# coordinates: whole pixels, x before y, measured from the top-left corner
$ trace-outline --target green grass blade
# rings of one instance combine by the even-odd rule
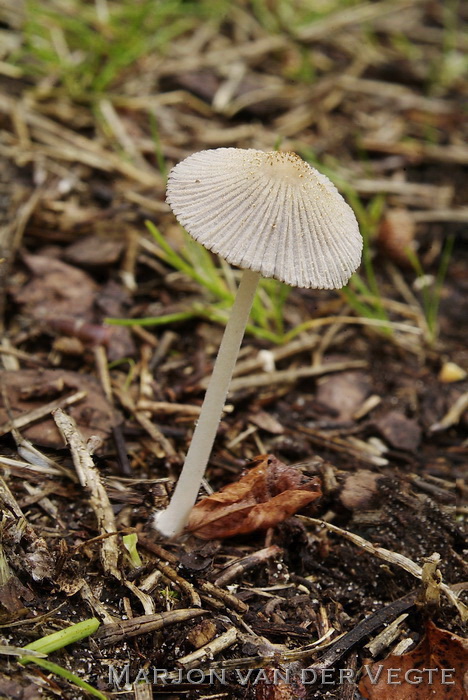
[[[76,642],[93,634],[99,627],[101,622],[96,618],[91,618],[78,623],[74,624],[64,629],[41,638],[25,646],[24,649],[27,650],[38,651],[42,653],[47,654]]]
[[[25,646],[22,650],[27,651],[39,652],[43,654],[48,654],[81,640],[93,634],[99,627],[101,622],[96,618],[91,618],[78,623],[74,624],[65,629],[51,634],[41,638]],[[66,679],[71,683],[83,689],[91,695],[102,700],[107,700],[106,696],[71,672],[64,668],[47,660],[33,656],[24,655],[17,660],[22,664],[34,663],[48,671]]]
[[[160,326],[182,321],[190,320],[199,316],[200,314],[194,311],[188,311],[186,312],[181,312],[163,315],[155,317],[123,319],[115,318],[105,318],[103,322],[109,325],[124,326]]]
[[[434,329],[435,329],[440,306],[441,292],[447,273],[449,264],[453,251],[456,236],[452,235],[448,237],[443,249],[434,287],[434,292],[431,311],[432,321]]]
[[[205,275],[197,270],[194,266],[192,261],[188,262],[169,245],[162,234],[152,222],[147,221],[146,224],[148,229],[155,240],[165,254],[164,260],[167,264],[188,276],[213,294],[218,299],[225,299],[232,302],[232,296],[224,286],[219,284],[219,276],[216,280],[208,273]]]
[[[65,679],[74,685],[81,688],[91,695],[100,699],[101,700],[108,700],[108,696],[107,696],[71,672],[61,666],[47,660],[42,659],[38,659],[34,657],[23,658],[20,663],[34,663],[47,671]]]

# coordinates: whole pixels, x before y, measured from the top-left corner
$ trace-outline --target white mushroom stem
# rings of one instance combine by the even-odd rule
[[[184,465],[170,503],[167,509],[156,513],[154,524],[157,530],[167,537],[171,537],[180,533],[186,524],[191,510],[195,503],[216,435],[236,362],[257,287],[261,274],[246,269],[243,273],[232,309],[221,343],[199,417],[185,461]]]

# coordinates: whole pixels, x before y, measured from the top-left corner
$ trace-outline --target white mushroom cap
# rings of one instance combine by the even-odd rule
[[[194,153],[171,170],[167,188],[167,200],[177,218],[191,236],[209,250],[220,255],[231,264],[258,272],[264,277],[275,278],[295,287],[330,289],[343,287],[361,262],[362,240],[354,213],[333,184],[324,176],[292,152],[265,152],[253,149],[221,148]]]

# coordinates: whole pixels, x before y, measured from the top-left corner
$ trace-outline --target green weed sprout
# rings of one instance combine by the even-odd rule
[[[156,327],[201,318],[225,326],[228,319],[228,309],[232,306],[235,296],[235,283],[232,290],[233,270],[220,259],[220,268],[216,265],[211,254],[187,235],[187,245],[180,254],[172,248],[157,227],[151,222],[147,222],[146,226],[157,244],[158,256],[167,265],[182,273],[199,284],[209,295],[210,299],[209,303],[195,302],[186,310],[154,317],[130,319],[106,318],[105,322],[111,325]],[[257,338],[276,344],[282,344],[285,339],[283,315],[284,307],[291,288],[275,279],[265,279],[260,282],[264,292],[262,296],[258,295],[254,300],[251,313],[252,323],[247,324],[246,332]]]
[[[131,533],[123,536],[123,543],[128,553],[130,561],[135,568],[142,567],[142,562],[140,556],[137,549],[138,537],[136,533]]]

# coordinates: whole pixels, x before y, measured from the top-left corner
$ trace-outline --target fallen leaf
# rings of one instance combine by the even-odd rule
[[[342,504],[350,510],[365,509],[369,508],[378,491],[378,481],[381,477],[381,474],[376,474],[368,470],[360,469],[348,476],[345,481],[339,497]]]
[[[415,251],[415,242],[416,228],[414,220],[406,209],[399,208],[388,211],[385,216],[380,225],[377,238],[377,245],[382,256],[391,261],[400,267],[408,269],[412,267],[407,251]]]
[[[25,587],[15,575],[10,572],[10,575],[6,581],[6,582],[0,585],[0,606],[10,613],[14,613],[18,615],[26,609],[24,602],[31,603],[35,597],[31,590]]]
[[[25,312],[37,318],[50,317],[54,318],[58,315],[88,317],[98,288],[91,277],[81,270],[54,258],[43,255],[35,255],[23,254],[23,259],[33,275],[33,279],[14,294],[16,301],[26,307]]]
[[[336,418],[343,421],[351,420],[354,414],[362,405],[371,392],[371,384],[368,375],[361,371],[347,371],[321,378],[318,382],[316,394],[316,400],[321,404],[332,410]]]
[[[109,435],[112,427],[122,419],[109,403],[99,385],[91,376],[69,371],[27,369],[29,370],[0,371],[0,381],[5,387],[9,400],[11,412],[14,418],[40,407],[49,402],[82,390],[86,391],[86,396],[82,401],[67,408],[67,412],[73,417],[86,440],[93,435],[105,440]],[[29,425],[21,429],[21,434],[34,444],[59,449],[63,447],[63,440],[53,420],[47,417]],[[3,425],[9,422],[9,417],[0,397],[0,424]]]
[[[272,455],[261,455],[252,461],[255,466],[238,481],[203,499],[192,509],[187,530],[204,539],[223,538],[268,528],[278,524],[321,496],[320,481],[317,477],[307,478],[297,467],[285,465]]]
[[[407,417],[403,414],[397,411],[390,411],[375,422],[376,426],[386,441],[394,448],[403,450],[414,451],[418,448],[421,438],[421,430],[416,420]]]
[[[425,700],[429,697],[433,700],[462,700],[467,697],[468,683],[468,641],[448,631],[439,628],[429,621],[426,626],[426,635],[420,644],[410,652],[400,656],[392,655],[383,661],[365,667],[365,673],[360,683],[359,691],[366,700]]]
[[[211,102],[219,87],[220,82],[218,77],[211,70],[201,70],[199,71],[192,71],[184,72],[177,76],[177,82],[185,88],[189,90],[198,96]]]
[[[249,415],[249,421],[263,430],[272,434],[284,434],[284,428],[279,421],[270,414],[265,411],[258,411]]]
[[[65,249],[65,257],[68,262],[79,266],[98,267],[102,267],[109,266],[116,263],[122,253],[125,241],[93,235],[95,234],[78,239]]]
[[[121,285],[110,279],[106,284],[102,285],[99,293],[96,297],[95,302],[96,310],[105,317],[126,317],[131,304],[131,298],[127,290]],[[122,326],[113,326],[109,342],[107,348],[107,354],[109,361],[117,360],[123,357],[133,357],[136,353],[136,347],[130,329]]]

